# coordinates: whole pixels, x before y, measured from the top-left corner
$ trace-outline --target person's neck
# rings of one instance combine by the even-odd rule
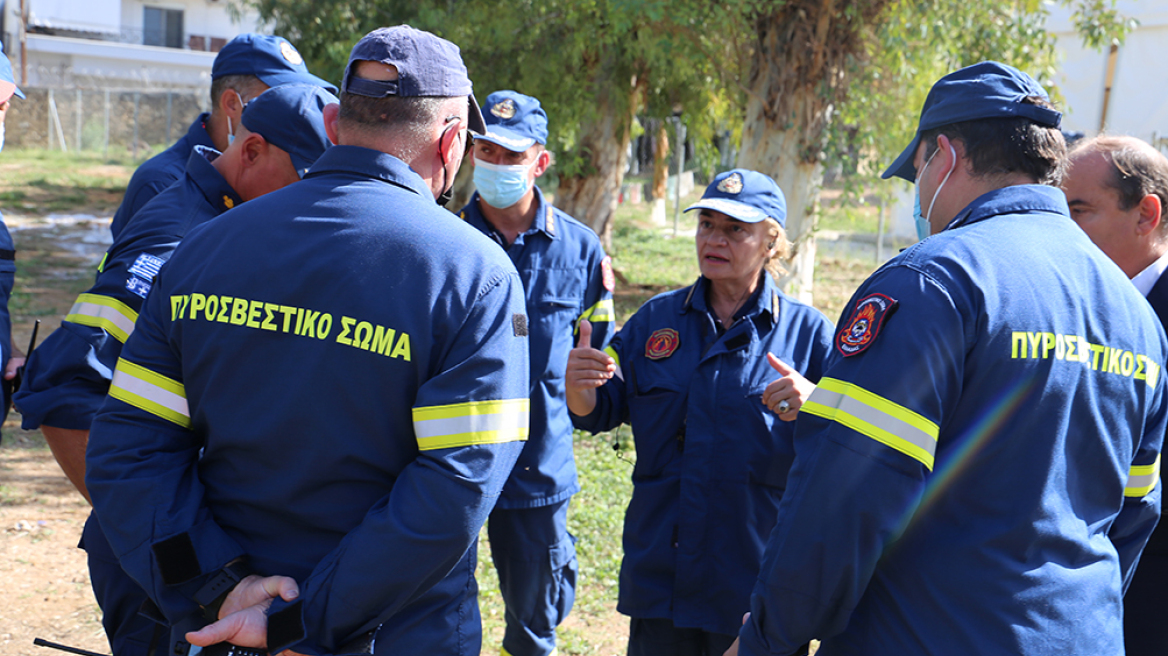
[[[708,300],[710,308],[725,328],[729,328],[733,324],[735,315],[745,304],[761,283],[759,274],[743,279],[710,281]]]
[[[225,114],[218,112],[212,112],[205,121],[204,127],[210,138],[215,149],[221,152],[225,151],[229,145],[228,138],[227,120]]]
[[[478,206],[480,211],[493,227],[503,235],[509,245],[513,243],[519,235],[531,229],[534,222],[537,210],[535,187],[534,184],[527,194],[518,202],[508,208],[496,208],[491,206],[478,196]]]

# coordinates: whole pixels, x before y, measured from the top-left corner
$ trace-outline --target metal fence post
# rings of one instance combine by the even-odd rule
[[[166,132],[166,143],[170,145],[172,134],[172,94],[171,90],[167,90],[167,109]]]
[[[82,123],[83,101],[83,92],[79,87],[76,91],[75,132],[75,150],[79,152],[83,149],[82,136]]]
[[[104,129],[103,152],[103,158],[108,158],[108,151],[110,135],[110,115],[111,111],[110,100],[110,92],[108,88],[104,90]]]
[[[136,161],[138,157],[139,125],[140,92],[135,91],[134,96],[133,132],[132,157]]]

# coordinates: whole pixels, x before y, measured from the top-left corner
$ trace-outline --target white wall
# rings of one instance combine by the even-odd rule
[[[120,30],[119,17],[119,7],[122,0],[26,0],[26,5],[29,11],[30,23],[35,25],[43,24],[55,27],[86,31],[116,33]],[[16,5],[18,15],[19,0],[10,0],[11,4]]]
[[[239,24],[233,23],[227,10],[228,0],[160,0],[156,1],[128,0],[119,0],[121,5],[120,13],[122,25],[127,28],[138,30],[143,29],[144,7],[148,6],[166,9],[178,9],[184,12],[183,20],[185,33],[231,39],[239,33],[257,31],[258,15],[252,10],[247,10]],[[79,0],[60,0],[64,2],[75,2]]]
[[[1104,130],[1113,134],[1128,134],[1151,142],[1154,136],[1168,136],[1168,89],[1163,72],[1168,59],[1168,0],[1122,0],[1117,4],[1120,12],[1139,21],[1140,25],[1129,34],[1124,44],[1119,47]],[[1063,122],[1066,129],[1080,131],[1090,136],[1100,133],[1108,56],[1108,52],[1086,49],[1070,21],[1070,11],[1063,6],[1053,7],[1048,27],[1058,38],[1058,48],[1063,61],[1057,83],[1066,102]]]

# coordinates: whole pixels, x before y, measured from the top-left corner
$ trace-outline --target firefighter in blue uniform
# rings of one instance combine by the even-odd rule
[[[17,402],[27,427],[47,424],[55,428],[50,446],[66,475],[88,500],[85,484],[85,447],[93,418],[108,393],[115,366],[159,269],[189,231],[240,204],[298,180],[329,145],[323,123],[323,108],[338,99],[316,85],[285,85],[264,92],[245,108],[236,140],[223,154],[203,146],[195,146],[182,179],[154,198],[140,213],[141,220],[129,224],[108,251],[94,286],[80,295],[63,322],[31,355]],[[111,646],[116,654],[146,654],[156,631],[163,631],[138,612],[147,596],[121,569],[93,514],[85,525],[80,546],[86,550],[91,580]]]
[[[573,606],[578,568],[573,537],[567,530],[567,513],[571,496],[579,490],[573,453],[572,428],[565,401],[564,368],[578,322],[585,319],[593,323],[592,344],[598,348],[606,346],[614,324],[612,295],[614,280],[611,265],[595,232],[547,202],[535,182],[549,167],[551,154],[546,151],[547,116],[537,99],[511,91],[490,93],[483,106],[487,132],[475,138],[473,165],[476,191],[460,216],[500,245],[515,264],[524,286],[529,327],[531,374],[531,415],[528,440],[488,522],[488,535],[505,605],[506,625],[501,652],[506,656],[547,656],[555,651],[555,629],[567,616]]]
[[[812,638],[819,638],[821,656],[926,653],[1123,655],[1122,595],[1160,512],[1159,458],[1166,413],[1163,367],[1168,346],[1154,313],[1122,273],[1069,218],[1066,199],[1056,186],[1067,165],[1059,115],[1035,80],[1011,67],[987,61],[942,77],[927,97],[914,140],[884,175],[916,181],[922,241],[904,251],[862,284],[846,307],[834,341],[835,355],[797,420],[796,457],[738,649],[739,654],[797,654]]]
[[[24,363],[24,356],[13,342],[11,334],[11,321],[8,309],[8,302],[14,286],[15,266],[15,245],[0,215],[0,368],[5,384],[0,387],[0,406],[3,410],[0,421],[6,416],[11,403],[12,385],[18,370]],[[25,99],[24,93],[15,85],[11,64],[3,51],[3,44],[0,43],[0,104],[0,151],[3,147],[6,114],[13,96]]]
[[[830,348],[832,325],[820,312],[779,292],[773,276],[782,275],[781,260],[791,247],[785,236],[786,202],[777,184],[762,173],[739,169],[719,174],[691,210],[699,209],[696,244],[701,276],[694,285],[652,298],[625,324],[604,353],[583,344],[571,352],[567,373],[568,403],[577,426],[595,432],[630,423],[638,454],[633,474],[633,494],[625,519],[618,610],[630,617],[629,656],[719,656],[733,641],[759,570],[764,543],[773,526],[793,454],[791,422],[819,376]]]
[[[289,84],[313,84],[333,93],[337,91],[335,86],[309,72],[301,56],[292,44],[283,37],[246,33],[235,37],[220,50],[212,64],[210,97],[212,109],[196,118],[187,131],[177,142],[140,165],[132,176],[121,204],[113,217],[110,229],[115,240],[130,221],[148,201],[182,177],[183,171],[195,146],[211,147],[223,153],[234,138],[246,102],[271,87]]]
[[[340,108],[326,111],[326,126],[335,142],[301,182],[248,203],[190,233],[160,272],[122,353],[108,399],[95,420],[87,456],[87,484],[98,516],[122,565],[176,626],[221,618],[203,630],[181,636],[199,647],[219,642],[309,654],[478,654],[482,642],[475,583],[476,538],[522,447],[529,418],[527,332],[522,286],[514,267],[498,246],[434,202],[447,199],[472,131],[482,132],[482,119],[457,47],[428,33],[401,26],[374,30],[355,45],[343,80]]]

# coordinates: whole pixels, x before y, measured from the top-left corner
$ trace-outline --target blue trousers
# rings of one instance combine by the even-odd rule
[[[86,551],[92,587],[97,601],[103,613],[102,623],[114,656],[165,656],[168,651],[165,644],[169,637],[169,629],[139,614],[139,610],[147,599],[147,595],[135,581],[122,569],[107,540],[95,516],[92,512],[85,525],[79,546]]]
[[[714,633],[694,628],[677,628],[672,620],[653,618],[631,618],[627,656],[722,656],[737,636]]]
[[[575,538],[567,531],[567,512],[570,499],[547,506],[527,509],[495,509],[489,517],[488,526],[491,553],[498,575],[505,608],[506,625],[503,641],[503,653],[512,656],[547,656],[555,651],[557,626],[567,617],[574,603],[578,566],[575,550]]]

